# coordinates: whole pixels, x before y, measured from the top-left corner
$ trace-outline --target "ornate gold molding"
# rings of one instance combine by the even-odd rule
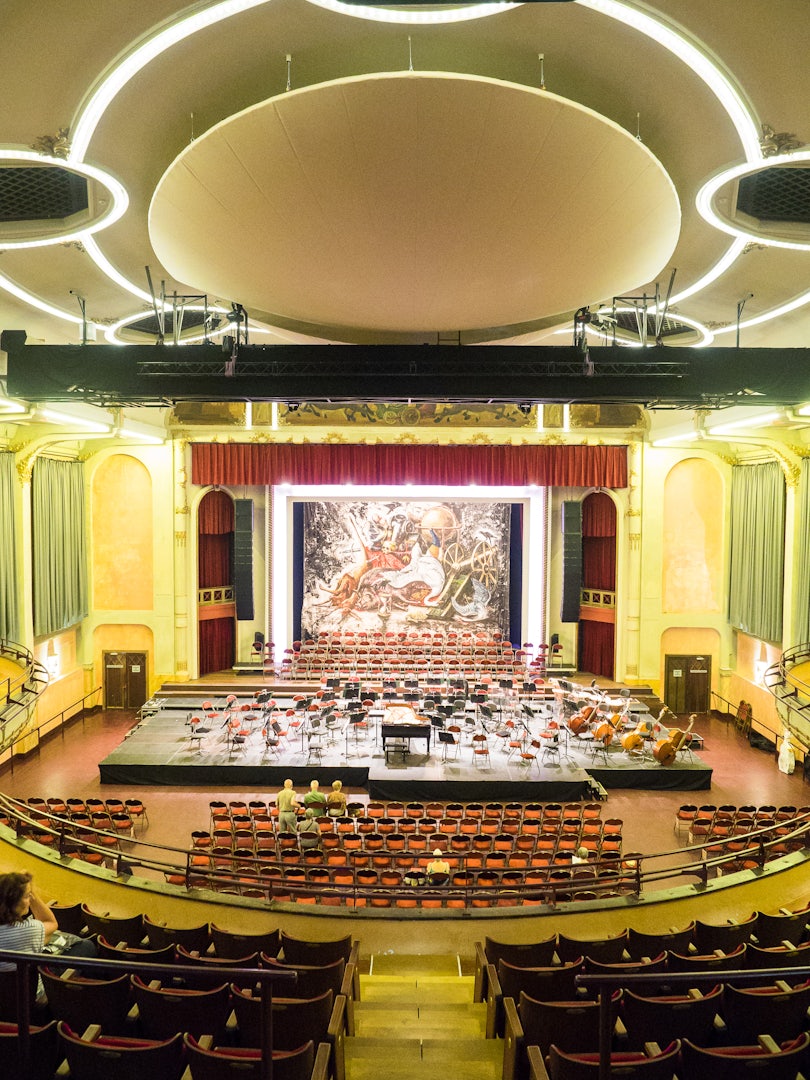
[[[180,530],[174,532],[175,542],[178,547],[185,547],[187,542],[187,532]]]

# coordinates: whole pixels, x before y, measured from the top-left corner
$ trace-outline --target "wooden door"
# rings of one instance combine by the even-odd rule
[[[710,704],[711,678],[711,658],[703,655],[666,655],[665,660],[665,687],[664,700],[671,710],[677,714],[709,712]]]
[[[138,709],[147,699],[147,655],[143,652],[104,652],[103,657],[104,676],[103,680],[105,709]]]

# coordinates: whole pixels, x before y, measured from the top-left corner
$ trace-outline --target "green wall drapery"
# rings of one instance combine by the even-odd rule
[[[729,605],[729,621],[731,625],[757,638],[771,642],[782,642],[785,517],[785,485],[783,473],[777,463],[752,466],[735,466],[732,470]]]
[[[795,630],[795,640],[787,644],[800,644],[810,641],[810,459],[803,458],[801,468],[798,505],[798,525],[799,529],[798,552],[798,565],[796,573],[794,594],[796,601]]]
[[[85,517],[84,468],[81,463],[39,458],[33,467],[31,492],[32,510],[34,634],[38,636],[54,633],[77,623],[88,615],[87,544]]]
[[[18,585],[16,536],[17,520],[15,498],[15,461],[14,454],[3,451],[0,455],[0,637],[20,642],[19,607],[20,594]]]
[[[506,486],[557,486],[623,488],[627,486],[627,446],[542,445],[538,446],[484,445],[320,444],[192,443],[192,483],[199,485],[215,484],[268,486],[283,483],[306,485],[349,483],[375,485],[408,484]]]

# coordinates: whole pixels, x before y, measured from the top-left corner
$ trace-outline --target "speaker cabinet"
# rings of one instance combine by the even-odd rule
[[[253,620],[254,614],[252,558],[253,554],[253,501],[249,499],[235,499],[235,506],[233,555],[234,559],[233,576],[233,585],[237,619],[243,621]]]
[[[578,622],[580,613],[580,597],[582,585],[582,510],[580,502],[566,501],[562,505],[563,559],[562,571],[561,612],[561,622]]]

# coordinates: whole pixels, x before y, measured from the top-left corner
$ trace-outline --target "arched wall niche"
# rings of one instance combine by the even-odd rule
[[[153,502],[152,477],[147,467],[136,458],[126,454],[114,454],[102,460],[92,475],[91,487],[92,577],[93,607],[96,611],[151,611],[154,605],[153,554]]]
[[[721,613],[723,609],[723,549],[725,534],[725,489],[720,473],[714,464],[705,458],[691,457],[676,463],[665,477],[663,506],[662,585],[662,611],[667,614]]]

